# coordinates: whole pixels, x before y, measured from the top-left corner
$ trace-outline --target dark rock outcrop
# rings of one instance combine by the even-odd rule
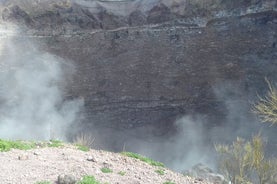
[[[12,21],[27,27],[27,34],[33,36],[47,51],[74,62],[76,66],[76,73],[70,82],[67,94],[71,97],[82,97],[85,101],[85,128],[98,127],[95,135],[114,139],[107,145],[115,149],[120,149],[123,143],[129,141],[130,137],[148,140],[154,136],[168,135],[177,131],[173,121],[186,114],[204,114],[207,118],[208,126],[221,125],[226,121],[229,107],[226,103],[226,98],[245,103],[255,98],[257,92],[265,93],[265,87],[264,76],[276,82],[277,62],[277,23],[276,2],[271,0],[263,1],[256,0],[248,1],[206,1],[187,1],[177,0],[170,3],[166,1],[138,1],[119,2],[118,8],[123,10],[119,11],[111,4],[117,2],[89,1],[80,1],[70,4],[65,1],[49,3],[44,10],[33,13],[26,9],[27,5],[9,1],[4,4],[1,12],[3,21]],[[225,94],[218,95],[218,91],[223,90]]]
[[[219,174],[214,172],[213,170],[206,166],[200,163],[194,166],[189,170],[184,172],[184,175],[186,175],[194,177],[199,180],[203,180],[208,181],[215,184],[228,184],[228,183],[223,176]]]

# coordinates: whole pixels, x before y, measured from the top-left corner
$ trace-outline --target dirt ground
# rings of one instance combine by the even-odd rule
[[[162,184],[166,182],[172,182],[176,184],[208,184],[208,182],[201,181],[200,179],[194,179],[172,171],[168,169],[150,165],[144,162],[115,153],[98,150],[91,150],[87,152],[81,151],[71,145],[60,148],[41,148],[30,150],[12,150],[8,152],[0,152],[0,184],[32,184],[41,181],[48,181],[55,184],[59,175],[70,175],[74,176],[76,180],[80,180],[84,175],[93,175],[96,179],[102,183],[117,184]],[[104,167],[109,168],[113,171],[110,173],[103,173],[100,169]],[[158,173],[157,170],[163,170],[165,174]]]

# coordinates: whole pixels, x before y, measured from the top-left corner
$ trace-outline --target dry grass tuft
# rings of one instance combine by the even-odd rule
[[[91,148],[94,142],[95,138],[91,135],[87,133],[82,133],[78,134],[75,138],[73,142],[78,145],[85,146],[89,148]]]
[[[258,103],[254,105],[253,112],[256,113],[263,122],[268,122],[273,124],[277,124],[277,92],[276,88],[274,88],[270,82],[266,79],[266,81],[268,84],[269,89],[268,93],[265,98],[259,97],[259,101]]]

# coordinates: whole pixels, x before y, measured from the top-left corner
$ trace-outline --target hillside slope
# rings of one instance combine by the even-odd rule
[[[20,150],[12,150],[8,152],[0,152],[1,171],[0,176],[2,184],[12,183],[23,184],[35,184],[36,182],[47,181],[51,183],[55,183],[59,176],[70,175],[77,180],[79,180],[85,176],[95,176],[96,179],[102,183],[117,184],[162,184],[166,182],[173,182],[176,184],[208,184],[210,183],[188,177],[181,174],[175,173],[170,170],[156,166],[152,166],[144,162],[115,153],[95,150],[91,150],[87,152],[78,150],[76,147],[67,145],[67,146],[60,148],[42,148],[24,151]],[[110,173],[105,173],[100,170],[103,168],[108,168],[113,171]],[[162,171],[163,174],[159,174],[158,170]],[[93,158],[93,162],[89,160]]]

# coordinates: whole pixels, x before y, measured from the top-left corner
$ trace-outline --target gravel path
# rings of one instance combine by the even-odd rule
[[[168,181],[173,182],[176,184],[209,184],[206,182],[191,178],[164,168],[156,167],[150,165],[139,160],[127,157],[120,154],[97,150],[91,150],[88,152],[79,151],[76,147],[70,145],[62,148],[42,148],[24,151],[20,150],[12,150],[8,152],[0,152],[0,184],[32,184],[41,181],[50,181],[51,183],[55,183],[59,175],[73,175],[77,180],[86,175],[93,175],[96,179],[102,183],[117,184],[162,184]],[[104,167],[109,167],[113,172],[111,173],[103,173],[100,169]],[[164,176],[155,171],[164,169]]]

